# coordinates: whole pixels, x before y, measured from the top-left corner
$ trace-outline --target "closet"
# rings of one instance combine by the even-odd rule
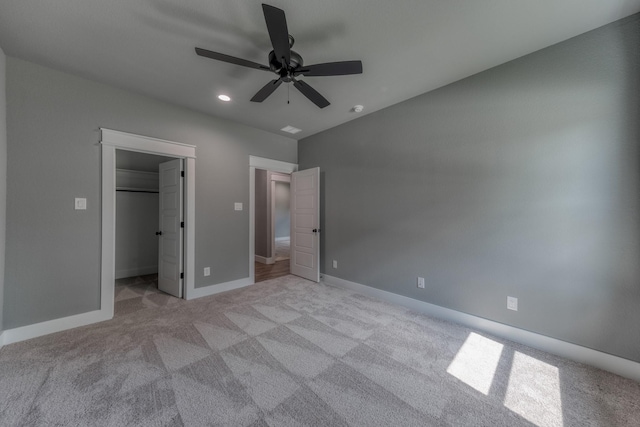
[[[153,274],[158,273],[158,238],[156,234],[159,228],[159,185],[158,164],[171,159],[166,157],[121,150],[116,150],[116,230],[115,271],[115,279]]]

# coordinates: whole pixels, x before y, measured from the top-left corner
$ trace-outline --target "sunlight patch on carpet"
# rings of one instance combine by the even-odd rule
[[[483,394],[488,395],[496,370],[503,349],[503,345],[485,337],[471,332],[447,369],[447,372]]]
[[[504,406],[538,426],[563,426],[563,420],[559,373],[558,368],[519,352],[515,352],[512,365],[507,392],[505,397]]]

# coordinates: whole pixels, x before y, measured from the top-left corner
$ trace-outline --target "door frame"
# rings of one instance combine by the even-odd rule
[[[250,155],[249,158],[249,243],[249,277],[251,285],[255,283],[255,195],[255,169],[262,169],[274,172],[289,174],[298,170],[297,164],[260,157]]]
[[[100,140],[101,150],[101,279],[100,311],[110,318],[114,315],[115,290],[115,193],[116,149],[124,150],[184,159],[185,178],[184,183],[184,216],[185,220],[184,239],[184,262],[185,274],[184,299],[190,299],[195,288],[195,151],[195,146],[103,128],[100,128],[101,134]]]

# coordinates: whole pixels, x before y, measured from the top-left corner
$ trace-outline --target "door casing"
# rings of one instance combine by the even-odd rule
[[[195,146],[103,128],[101,128],[101,193],[101,273],[100,310],[106,318],[112,318],[114,313],[115,251],[115,150],[119,149],[184,159],[185,178],[184,197],[185,201],[184,210],[185,225],[184,232],[184,270],[185,276],[184,299],[192,299],[195,287],[195,150]]]
[[[261,169],[288,174],[298,170],[298,165],[293,163],[286,162],[254,156],[249,156],[249,182],[250,186],[249,205],[249,276],[251,284],[255,283],[255,207],[255,169]]]

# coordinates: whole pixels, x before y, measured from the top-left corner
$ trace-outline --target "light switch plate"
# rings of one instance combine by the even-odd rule
[[[86,198],[75,198],[75,210],[86,210],[87,208],[87,202]]]
[[[507,298],[507,307],[509,310],[518,311],[518,298],[509,296]]]
[[[235,204],[234,202],[234,210],[237,211],[242,211],[243,209],[243,203],[236,202]]]

